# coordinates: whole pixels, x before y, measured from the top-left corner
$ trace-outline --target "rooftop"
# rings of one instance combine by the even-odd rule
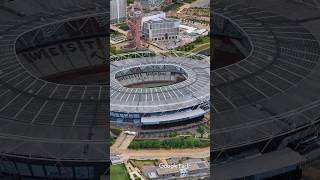
[[[169,18],[165,18],[157,17],[158,18],[153,18],[145,22],[152,23],[150,24],[154,23],[158,23],[169,22],[180,22],[180,20],[178,19]]]
[[[179,173],[179,169],[177,168],[159,168],[156,170],[159,176],[171,174],[174,174]]]
[[[0,103],[1,110],[0,115],[0,122],[4,128],[0,129],[0,151],[2,155],[29,158],[65,161],[79,161],[104,162],[107,158],[106,146],[108,143],[105,135],[107,134],[105,126],[107,123],[106,112],[107,86],[88,86],[64,85],[47,82],[40,79],[34,76],[20,64],[16,53],[15,44],[17,39],[23,34],[33,29],[40,29],[50,23],[65,22],[65,19],[75,19],[91,17],[108,13],[109,9],[105,7],[105,3],[88,3],[85,1],[74,1],[71,3],[57,3],[34,1],[24,1],[18,0],[10,2],[10,7],[18,11],[24,11],[26,15],[22,17],[14,15],[6,15],[0,14],[0,24],[7,24],[0,27],[0,35],[3,39],[0,42],[1,49],[0,54],[1,63],[6,64],[15,64],[0,67],[1,76],[0,81],[1,100]],[[80,3],[78,8],[69,6],[75,3]],[[38,17],[42,17],[46,21],[41,21]],[[94,126],[92,121],[96,121]],[[96,123],[101,125],[99,128]],[[70,151],[74,152],[69,155]],[[17,148],[9,148],[14,146]]]

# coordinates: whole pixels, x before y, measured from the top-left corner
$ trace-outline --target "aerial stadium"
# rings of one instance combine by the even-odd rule
[[[107,131],[108,123],[107,119],[108,99],[106,56],[107,58],[107,14],[109,10],[108,4],[104,1],[71,0],[55,1],[41,1],[33,0],[29,1],[15,0],[13,1],[1,1],[0,16],[0,119],[1,126],[0,135],[0,152],[1,156],[0,167],[0,177],[10,177],[14,179],[23,179],[27,178],[40,179],[99,179],[107,169],[108,149]]]
[[[221,62],[221,58],[212,61],[220,61],[212,73],[211,89],[212,101],[212,115],[214,119],[211,131],[211,161],[213,165],[213,179],[236,179],[240,178],[257,179],[271,178],[286,179],[301,179],[301,169],[305,163],[311,162],[318,158],[319,138],[318,134],[319,128],[320,97],[319,74],[320,47],[319,42],[320,38],[319,29],[319,6],[311,1],[254,1],[239,0],[235,1],[218,1],[212,2],[212,21],[214,28],[211,36],[223,42],[233,42],[241,52],[236,62]],[[216,51],[221,54],[218,46]]]
[[[191,121],[195,119],[203,117],[210,110],[209,105],[210,95],[208,83],[210,83],[210,68],[208,56],[197,54],[178,52],[172,52],[170,56],[156,56],[151,53],[145,52],[135,52],[133,53],[116,55],[111,57],[110,80],[110,118],[113,123],[122,124],[132,124],[136,126],[151,126],[178,123],[184,121]]]

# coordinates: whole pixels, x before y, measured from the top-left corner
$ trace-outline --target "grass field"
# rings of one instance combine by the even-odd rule
[[[206,49],[210,48],[210,43],[204,43],[206,44],[202,44],[198,46],[192,50],[191,51],[191,52],[196,53],[197,53]]]
[[[141,169],[146,166],[154,166],[155,165],[155,161],[153,160],[132,160],[133,164],[140,169]]]
[[[178,51],[184,51],[199,52],[204,50],[210,48],[210,38],[208,34],[207,36],[201,37],[199,37],[194,41],[181,47],[177,48]]]
[[[122,164],[120,165],[111,165],[110,172],[110,179],[113,180],[130,180],[129,176],[124,165]]]

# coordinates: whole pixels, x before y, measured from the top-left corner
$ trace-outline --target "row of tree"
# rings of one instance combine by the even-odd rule
[[[210,141],[202,140],[197,139],[192,137],[177,137],[175,138],[168,139],[162,140],[137,140],[132,142],[129,146],[129,148],[134,149],[161,149],[159,148],[168,149],[174,149],[193,148],[201,148],[210,146]]]

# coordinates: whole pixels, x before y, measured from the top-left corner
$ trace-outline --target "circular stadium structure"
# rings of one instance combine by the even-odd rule
[[[133,53],[124,60],[120,60],[120,57],[114,56],[113,58],[118,60],[111,63],[110,84],[110,113],[111,121],[119,124],[123,123],[128,124],[133,124],[137,126],[149,126],[163,124],[167,124],[190,120],[201,117],[209,111],[210,88],[208,84],[210,83],[210,66],[207,60],[201,60],[201,55],[176,53],[171,56],[153,56],[149,55],[143,56],[144,52],[140,52],[140,56],[136,56],[136,58],[132,58],[132,54],[139,55],[139,53]]]
[[[314,25],[310,25],[307,21],[312,21],[312,17],[318,15],[313,7],[298,6],[287,1],[275,1],[269,2],[259,1],[246,3],[242,0],[233,3],[222,1],[213,2],[212,11],[214,31],[212,32],[214,36],[223,36],[231,38],[239,44],[246,57],[238,62],[213,70],[212,76],[213,80],[211,85],[212,95],[212,114],[214,118],[211,136],[211,156],[216,179],[233,178],[254,175],[254,166],[251,172],[244,170],[232,171],[226,167],[232,168],[232,162],[239,165],[246,160],[240,161],[249,157],[264,157],[263,154],[277,152],[288,148],[303,155],[308,160],[313,160],[307,154],[314,149],[318,139],[320,103],[319,68],[320,50],[319,41],[320,35]],[[275,153],[272,159],[284,158],[293,159],[289,153],[283,153],[281,157]],[[262,159],[255,167],[267,162],[271,164],[267,159],[264,163]],[[255,166],[253,162],[255,158],[251,158],[251,165]],[[306,9],[310,9],[307,14]]]
[[[29,177],[42,179],[47,178],[82,179],[97,179],[107,170],[108,148],[107,130],[108,124],[107,116],[108,100],[107,77],[101,78],[101,74],[106,74],[107,68],[105,64],[107,45],[107,15],[109,8],[104,1],[66,1],[42,2],[34,0],[26,2],[26,1],[17,0],[1,4],[0,17],[0,119],[1,126],[0,133],[1,175],[10,175],[14,178]]]

